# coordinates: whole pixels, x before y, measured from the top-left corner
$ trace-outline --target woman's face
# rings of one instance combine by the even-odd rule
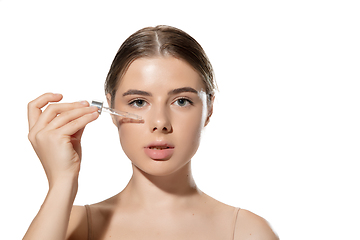
[[[136,167],[149,174],[159,176],[166,176],[180,169],[189,162],[197,150],[200,142],[201,133],[208,120],[210,113],[207,108],[204,84],[199,75],[187,62],[173,57],[155,57],[153,58],[141,58],[134,61],[129,67],[122,79],[115,95],[114,108],[139,115],[144,119],[144,123],[132,123],[125,121],[118,117],[113,117],[113,121],[117,125],[120,137],[120,142],[125,153]]]

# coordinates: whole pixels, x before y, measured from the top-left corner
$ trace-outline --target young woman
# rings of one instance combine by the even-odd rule
[[[216,85],[214,81],[212,67],[201,46],[189,35],[178,29],[166,26],[158,26],[142,29],[130,36],[121,46],[111,66],[105,85],[106,96],[110,106],[116,109],[133,113],[141,116],[143,120],[137,121],[119,117],[113,117],[113,123],[117,126],[122,147],[125,153],[132,162],[133,175],[125,189],[113,197],[102,202],[88,206],[72,206],[77,192],[81,158],[81,150],[80,139],[86,125],[98,117],[97,109],[86,102],[51,104],[42,112],[42,108],[50,102],[59,102],[63,95],[46,93],[28,104],[29,138],[45,170],[49,183],[48,194],[39,212],[29,227],[24,239],[75,239],[79,240],[122,239],[191,240],[278,239],[265,220],[251,212],[221,203],[202,192],[197,187],[191,174],[191,160],[198,149],[203,128],[209,123]]]

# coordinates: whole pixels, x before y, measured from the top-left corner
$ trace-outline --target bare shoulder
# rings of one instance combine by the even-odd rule
[[[78,206],[74,205],[72,208],[71,214],[70,216],[68,228],[67,232],[66,237],[67,240],[86,240],[88,236],[87,235],[88,228],[87,225],[87,215],[85,206]]]
[[[235,240],[276,240],[280,239],[278,237],[271,228],[268,222],[263,218],[247,210],[241,209],[240,208],[236,224],[235,236]]]

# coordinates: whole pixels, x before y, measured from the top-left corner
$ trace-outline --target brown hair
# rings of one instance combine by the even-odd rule
[[[126,39],[119,49],[112,63],[105,82],[105,93],[111,95],[111,105],[113,106],[118,83],[125,73],[132,62],[137,59],[143,57],[164,56],[169,55],[184,60],[192,66],[200,75],[206,87],[205,91],[206,91],[208,103],[210,103],[215,90],[217,88],[211,63],[199,43],[193,38],[182,30],[168,26],[161,25],[154,27],[146,27],[136,32]]]

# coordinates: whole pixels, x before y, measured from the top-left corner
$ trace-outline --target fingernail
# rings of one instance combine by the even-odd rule
[[[84,101],[79,101],[82,105],[87,106],[88,106],[89,103],[87,101],[83,100]]]
[[[91,110],[98,110],[99,112],[99,108],[95,106],[90,106]]]

